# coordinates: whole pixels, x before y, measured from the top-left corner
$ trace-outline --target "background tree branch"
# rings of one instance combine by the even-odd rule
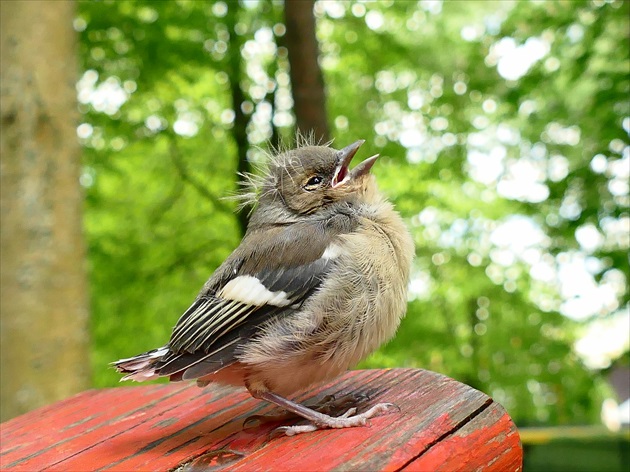
[[[315,18],[313,14],[314,0],[285,0],[286,43],[290,45],[288,52],[290,66],[291,88],[294,100],[294,107],[297,129],[303,133],[312,133],[317,141],[326,142],[330,140],[330,134],[326,109],[326,95],[323,77],[318,61],[319,53],[319,47],[316,35]]]

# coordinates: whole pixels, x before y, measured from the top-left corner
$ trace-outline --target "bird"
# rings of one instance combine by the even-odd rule
[[[359,140],[339,150],[330,145],[304,140],[294,147],[271,154],[265,169],[260,175],[249,174],[247,190],[241,194],[245,204],[255,204],[241,243],[212,274],[191,305],[178,320],[166,346],[111,363],[128,380],[142,381],[159,377],[169,377],[171,381],[195,380],[200,387],[213,383],[245,387],[254,398],[268,402],[304,419],[307,423],[278,428],[281,433],[291,436],[326,428],[342,428],[366,425],[369,418],[379,415],[396,405],[381,403],[358,415],[355,406],[336,418],[287,398],[313,385],[333,379],[354,366],[394,336],[406,312],[408,283],[415,251],[412,238],[401,216],[379,190],[371,170],[380,155],[371,156],[350,169],[351,161],[365,140]]]

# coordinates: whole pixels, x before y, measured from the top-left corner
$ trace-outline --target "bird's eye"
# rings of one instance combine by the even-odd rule
[[[314,190],[320,186],[323,181],[323,177],[319,175],[314,175],[316,176],[313,176],[308,180],[304,186],[304,190],[310,191]]]

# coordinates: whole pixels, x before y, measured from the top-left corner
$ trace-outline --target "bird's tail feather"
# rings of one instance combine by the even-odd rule
[[[118,372],[126,374],[120,381],[128,380],[143,381],[159,377],[154,366],[160,360],[169,352],[167,347],[165,346],[160,348],[149,351],[130,358],[122,359],[112,363]]]

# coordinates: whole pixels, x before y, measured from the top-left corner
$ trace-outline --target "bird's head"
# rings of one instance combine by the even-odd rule
[[[263,187],[260,204],[265,199],[272,199],[278,204],[284,205],[290,211],[297,214],[312,214],[337,202],[354,202],[359,203],[371,199],[376,190],[374,178],[369,172],[379,155],[373,156],[356,165],[353,169],[349,168],[350,162],[364,141],[360,140],[340,150],[336,150],[328,146],[307,146],[284,152],[271,161],[268,171],[268,175]]]

